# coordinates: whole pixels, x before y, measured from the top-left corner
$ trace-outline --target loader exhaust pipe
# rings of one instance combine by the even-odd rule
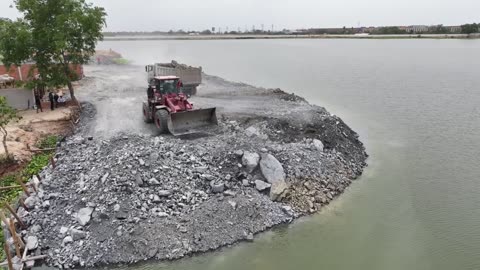
[[[213,126],[218,124],[216,113],[216,108],[208,108],[206,109],[200,109],[196,110],[179,112],[170,114],[170,118],[168,122],[168,129],[172,135],[177,136],[195,133],[203,133],[209,127]]]

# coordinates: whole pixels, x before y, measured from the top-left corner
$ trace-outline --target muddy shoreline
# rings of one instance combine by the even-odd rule
[[[253,241],[255,234],[277,225],[291,222],[297,218],[319,211],[342,193],[362,172],[366,165],[367,154],[356,133],[339,118],[330,114],[322,107],[309,104],[302,98],[279,90],[258,88],[245,84],[230,82],[214,76],[204,75],[205,83],[193,99],[197,107],[218,106],[219,125],[208,132],[213,135],[192,139],[186,139],[157,135],[141,122],[140,105],[136,102],[143,97],[142,85],[137,81],[114,91],[109,103],[122,102],[126,99],[134,99],[136,103],[124,108],[126,114],[138,113],[133,119],[111,123],[111,118],[120,117],[122,112],[114,116],[104,106],[103,86],[109,84],[105,74],[111,74],[118,82],[118,76],[134,69],[110,67],[91,69],[92,75],[77,93],[84,92],[81,121],[74,135],[69,137],[59,146],[56,157],[56,168],[48,167],[40,174],[43,180],[38,188],[38,192],[29,198],[27,210],[20,208],[19,212],[29,225],[24,238],[37,241],[32,253],[48,255],[47,264],[58,268],[89,267],[113,264],[127,264],[147,260],[169,260],[220,248],[241,241]],[[113,128],[105,131],[105,118]],[[128,127],[139,125],[141,129]]]

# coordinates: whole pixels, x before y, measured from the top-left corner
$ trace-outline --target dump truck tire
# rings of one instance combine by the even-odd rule
[[[142,107],[143,118],[145,123],[152,123],[153,121],[153,120],[150,116],[148,109],[144,103]]]
[[[161,135],[168,132],[168,120],[169,114],[167,110],[162,109],[155,112],[155,123]]]

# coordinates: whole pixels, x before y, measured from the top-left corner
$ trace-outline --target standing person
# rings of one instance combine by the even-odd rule
[[[50,105],[52,112],[54,109],[54,95],[52,91],[49,91],[49,95],[48,95],[49,97]]]
[[[57,92],[55,92],[54,95],[55,108],[58,108],[58,102],[59,96]]]
[[[41,101],[40,95],[38,91],[35,91],[35,97],[36,111],[38,114],[39,110],[42,112],[43,112]]]

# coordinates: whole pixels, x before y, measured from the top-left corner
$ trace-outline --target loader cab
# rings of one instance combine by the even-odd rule
[[[175,76],[159,76],[154,78],[153,86],[154,84],[156,91],[156,92],[161,94],[162,95],[175,94],[179,94],[181,91],[181,83],[179,78]]]

